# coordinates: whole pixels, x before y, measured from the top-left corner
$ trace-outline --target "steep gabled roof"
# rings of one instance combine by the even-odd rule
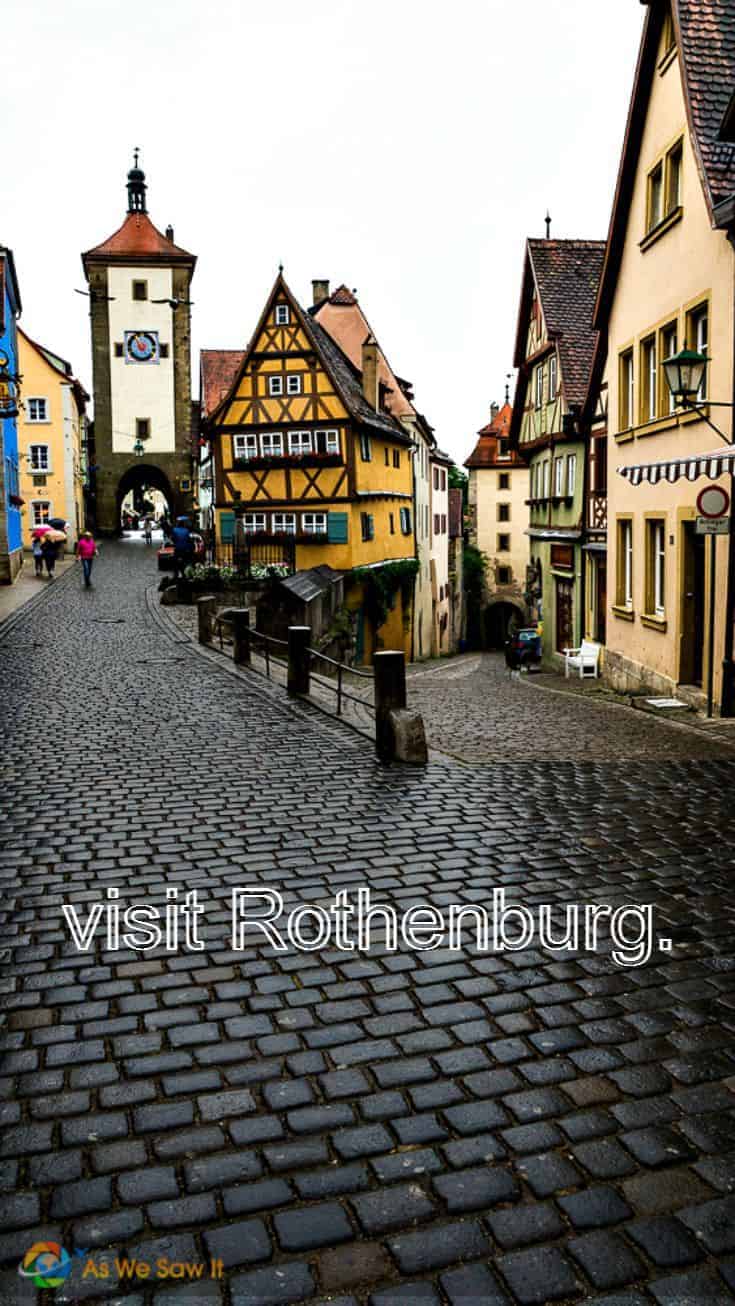
[[[343,285],[310,310],[310,315],[336,342],[342,351],[359,371],[362,363],[362,345],[368,335],[378,340],[354,292]],[[412,398],[410,383],[396,376],[391,367],[383,350],[378,343],[378,372],[380,381],[388,391],[384,407],[397,417],[416,417],[416,411]]]
[[[480,429],[475,447],[468,459],[463,463],[466,468],[510,467],[524,464],[518,450],[513,450],[498,461],[498,439],[509,438],[512,418],[512,408],[507,400],[487,425]]]
[[[564,394],[567,404],[583,404],[587,394],[596,335],[593,326],[593,314],[605,252],[605,241],[529,239],[528,253],[548,334],[557,343]]]
[[[74,390],[80,410],[83,412],[90,397],[81,382],[74,376],[71,364],[60,356],[31,338],[23,328],[18,325],[18,335],[24,339],[44,360],[47,364],[65,380]]]
[[[200,352],[201,400],[201,416],[205,421],[229,393],[242,365],[245,355],[244,350],[213,350],[205,349]]]
[[[346,409],[353,419],[400,443],[411,444],[411,439],[399,422],[386,411],[373,409],[363,395],[361,372],[342,351],[330,335],[303,309],[279,272],[252,337],[242,356],[231,385],[210,416],[216,419],[234,397],[248,362],[277,296],[287,300],[310,343],[330,378]]]
[[[196,262],[196,257],[177,245],[157,229],[145,212],[128,212],[120,228],[101,244],[85,252],[81,257],[86,270],[88,262],[128,263],[133,259],[137,262],[163,262],[193,266]]]

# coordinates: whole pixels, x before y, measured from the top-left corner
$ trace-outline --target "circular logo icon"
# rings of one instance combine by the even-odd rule
[[[62,1246],[54,1242],[37,1242],[26,1252],[17,1272],[22,1277],[31,1279],[37,1288],[57,1288],[67,1279],[72,1267],[72,1259]]]

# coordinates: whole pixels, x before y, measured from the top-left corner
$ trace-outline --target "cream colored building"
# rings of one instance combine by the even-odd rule
[[[79,534],[84,528],[84,449],[86,429],[86,406],[89,396],[73,374],[71,365],[58,355],[35,342],[19,326],[18,331],[19,365],[23,380],[22,405],[18,420],[20,472],[20,493],[24,500],[23,519],[23,542],[25,550],[30,548],[33,528],[52,518],[62,518],[68,523],[67,550],[72,553]]]
[[[451,652],[449,623],[450,605],[449,580],[449,470],[452,465],[450,457],[436,448],[430,456],[430,567],[432,610],[431,637],[431,657],[437,657]]]
[[[733,70],[722,52],[729,48],[717,24],[733,28],[722,6],[713,9],[706,33],[697,20],[697,6],[680,1],[653,0],[648,6],[595,319],[607,347],[598,351],[592,385],[608,380],[608,583],[605,675],[615,687],[633,691],[647,689],[704,704],[710,653],[710,542],[696,532],[696,495],[711,482],[700,478],[700,468],[677,461],[726,448],[707,422],[708,417],[731,439],[732,413],[725,405],[733,400],[733,295],[735,268],[732,245],[735,168],[732,149],[723,149],[718,140],[733,85]],[[677,408],[667,386],[662,362],[685,346],[708,355],[708,376],[694,412]],[[725,627],[728,538],[716,540],[713,664],[715,705],[721,701]],[[729,476],[719,482],[729,490]]]
[[[468,470],[468,542],[486,556],[485,589],[480,625],[483,646],[501,647],[507,637],[510,621],[524,622],[528,615],[525,597],[527,568],[529,561],[529,469],[517,451],[510,448],[508,440],[512,410],[507,398],[501,409],[492,404],[490,423],[480,430],[474,450],[464,465]]]

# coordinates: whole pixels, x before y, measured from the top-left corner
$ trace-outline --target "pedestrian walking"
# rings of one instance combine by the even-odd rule
[[[42,543],[42,549],[46,570],[49,580],[54,579],[55,567],[58,554],[58,542],[50,537],[48,532],[43,538]]]
[[[177,523],[171,531],[171,538],[174,549],[174,573],[177,580],[184,577],[186,569],[193,562],[193,541],[187,518],[183,516],[177,518]]]
[[[152,535],[153,523],[150,514],[147,514],[144,520],[144,540],[147,546],[148,545],[152,544]]]
[[[93,563],[98,551],[95,541],[91,532],[87,530],[82,533],[77,542],[76,552],[81,561],[84,579],[84,584],[87,589],[91,586],[91,575]]]
[[[32,541],[32,550],[34,562],[35,576],[40,579],[43,575],[43,568],[44,564],[42,542],[40,537],[34,537]]]

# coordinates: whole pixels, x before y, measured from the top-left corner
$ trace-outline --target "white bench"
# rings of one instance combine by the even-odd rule
[[[580,679],[589,677],[598,678],[598,666],[601,649],[600,645],[584,639],[579,648],[567,648],[563,650],[565,659],[565,677],[569,679],[570,669],[578,670]]]

